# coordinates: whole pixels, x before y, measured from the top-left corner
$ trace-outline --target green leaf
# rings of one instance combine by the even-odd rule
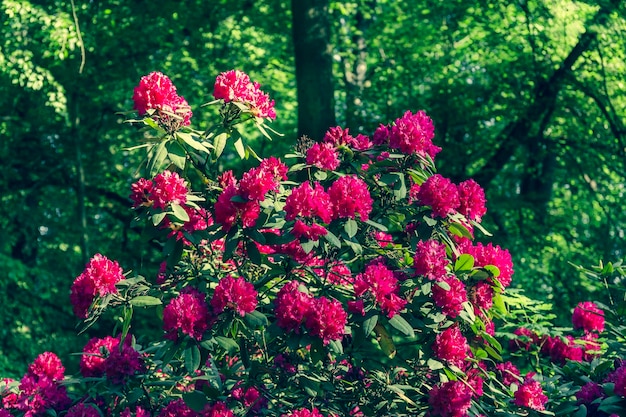
[[[222,336],[216,336],[215,339],[218,345],[227,351],[231,354],[235,353],[235,352],[239,351],[239,346],[235,340]]]
[[[426,224],[430,227],[434,227],[437,223],[437,220],[436,220],[432,218],[427,216],[423,216],[423,219]]]
[[[365,223],[381,231],[386,232],[388,231],[388,228],[385,226],[369,219],[365,221]]]
[[[171,203],[172,214],[179,220],[183,222],[188,222],[190,219],[189,215],[181,205],[177,203]]]
[[[427,367],[428,365],[429,369],[434,371],[435,370],[443,369],[444,368],[444,364],[443,363],[432,358],[429,358],[427,362]]]
[[[618,414],[622,413],[625,408],[625,402],[622,397],[615,396],[611,396],[602,400],[599,407],[598,406],[598,411],[602,411],[608,414],[614,414],[612,413]]]
[[[132,306],[125,306],[124,309],[124,318],[122,326],[122,330],[120,340],[125,341],[127,336],[130,329],[133,314],[133,310]]]
[[[412,327],[400,314],[396,314],[389,320],[389,324],[393,327],[401,332],[407,336],[412,338],[416,336]]]
[[[305,253],[310,253],[317,245],[318,247],[318,241],[308,240],[304,242],[301,242],[301,246]]]
[[[186,405],[194,411],[198,412],[202,412],[204,408],[209,402],[208,398],[200,391],[196,391],[186,392],[182,394],[182,398]]]
[[[461,254],[457,259],[454,265],[454,269],[455,273],[466,272],[471,271],[474,266],[475,261],[473,256],[468,254]]]
[[[448,225],[448,230],[453,234],[457,236],[466,238],[471,239],[473,238],[472,234],[469,232],[467,228],[460,224],[455,222],[453,222]]]
[[[435,284],[441,288],[446,291],[450,291],[451,287],[450,286],[447,282],[443,281],[436,281]]]
[[[160,213],[156,213],[152,215],[152,222],[154,226],[158,226],[163,220],[166,216],[167,214],[166,212],[162,212]]]
[[[241,159],[246,159],[246,155],[245,148],[243,141],[241,137],[240,137],[234,142],[234,146],[236,151]]]
[[[326,171],[317,170],[314,174],[315,179],[319,181],[323,181],[326,180],[328,175]]]
[[[170,239],[170,241],[174,241],[174,244],[172,250],[169,254],[167,260],[167,265],[177,265],[180,260],[181,259],[184,247],[184,244],[182,240]]]
[[[261,265],[262,261],[262,258],[259,250],[255,242],[251,240],[248,240],[245,245],[246,249],[246,253],[250,261],[251,262],[256,265]]]
[[[226,260],[231,258],[240,241],[239,236],[239,232],[236,227],[232,227],[229,231],[227,236],[226,236],[223,255],[223,259]]]
[[[219,158],[223,152],[228,139],[228,133],[227,135],[226,131],[215,136],[213,140],[213,146],[215,150],[215,159]]]
[[[257,310],[247,313],[244,317],[245,322],[251,327],[256,328],[266,326],[268,325],[268,320],[266,316],[262,313]]]
[[[359,243],[351,241],[352,240],[344,240],[344,241],[353,251],[356,255],[360,255],[362,253],[363,249],[361,245]]]
[[[486,345],[485,344],[484,349],[490,356],[498,361],[503,361],[503,360],[499,353],[495,351],[495,349],[488,345]]]
[[[188,373],[193,374],[198,368],[199,370],[201,360],[199,346],[193,345],[184,350],[184,359],[185,367]]]
[[[396,348],[390,336],[384,327],[381,323],[377,323],[374,329],[377,335],[377,339],[380,346],[382,350],[389,358],[394,358],[397,352]]]
[[[484,268],[486,270],[494,277],[499,277],[500,275],[500,269],[493,265],[485,265]]]
[[[186,162],[186,152],[184,148],[176,141],[169,141],[167,144],[168,158],[174,165],[182,170],[184,170]]]
[[[491,346],[499,353],[503,352],[502,351],[502,347],[500,343],[492,336],[486,332],[481,332],[480,336],[484,338],[490,346]]]
[[[143,296],[139,296],[135,297],[129,301],[131,305],[135,306],[136,307],[144,307],[157,305],[161,305],[162,301],[158,298],[152,296],[148,296],[142,295]]]
[[[210,154],[210,150],[201,142],[195,139],[191,134],[183,132],[176,132],[176,136],[192,148],[203,153]],[[212,145],[206,144],[210,146]]]
[[[341,248],[341,242],[333,233],[328,230],[326,235],[324,235],[324,239],[328,241],[329,243],[338,248]]]
[[[344,225],[344,229],[347,234],[349,238],[352,238],[357,234],[358,230],[358,226],[357,222],[353,219],[348,219]]]
[[[167,158],[168,153],[166,147],[167,141],[164,140],[157,145],[153,146],[148,153],[148,161],[146,169],[147,169],[149,178],[153,178],[157,174],[164,170],[167,165],[168,165]]]
[[[378,322],[379,316],[376,314],[366,318],[363,322],[363,329],[365,337],[368,337],[371,333]]]
[[[258,155],[253,149],[253,148],[248,145],[246,145],[246,155],[252,155],[252,157],[258,161],[260,161],[263,159],[258,156]]]
[[[332,351],[338,354],[343,354],[343,348],[342,344],[340,340],[331,340],[328,345]]]

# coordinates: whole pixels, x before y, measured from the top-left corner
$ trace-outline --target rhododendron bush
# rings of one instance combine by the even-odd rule
[[[138,148],[146,152],[142,175],[128,190],[136,223],[144,225],[146,238],[161,245],[163,257],[157,276],[142,276],[97,253],[71,286],[70,300],[83,331],[98,320],[111,327],[109,336],[92,338],[81,350],[80,373],[69,377],[59,359],[49,351],[36,358],[21,381],[2,381],[0,415],[133,416],[373,416],[390,415],[475,416],[547,414],[594,410],[602,413],[601,400],[623,401],[626,366],[604,367],[605,377],[567,383],[568,392],[553,387],[565,374],[547,368],[573,362],[599,365],[603,349],[604,313],[594,302],[582,302],[574,311],[572,336],[542,334],[508,319],[513,268],[509,251],[486,241],[490,234],[479,224],[487,209],[482,187],[470,178],[457,184],[437,172],[433,122],[424,111],[409,111],[367,136],[332,126],[323,138],[300,138],[290,155],[260,159],[245,138],[245,126],[252,125],[271,138],[270,121],[276,118],[273,100],[242,71],[227,71],[216,78],[211,105],[219,108],[220,121],[204,132],[192,128],[192,110],[168,77],[156,71],[142,78],[133,93],[134,109],[141,118],[128,121],[142,134]],[[258,164],[242,174],[221,170],[220,157],[228,145],[242,158],[255,158]],[[133,316],[139,308],[153,312],[151,326],[162,330],[160,340],[152,340]],[[545,354],[546,362],[515,365],[512,361],[531,358],[532,352]],[[510,347],[497,337],[499,322],[510,336]]]

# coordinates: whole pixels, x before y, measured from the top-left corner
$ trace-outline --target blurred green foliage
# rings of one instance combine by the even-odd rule
[[[402,3],[388,0],[329,1],[330,37],[334,65],[335,115],[339,123],[354,133],[371,134],[379,123],[389,123],[408,110],[426,109],[437,126],[436,143],[444,149],[437,158],[441,173],[457,181],[474,176],[486,190],[489,210],[483,223],[495,236],[490,240],[510,250],[517,267],[513,285],[524,288],[528,296],[554,305],[557,316],[569,321],[569,313],[578,300],[603,299],[599,284],[567,264],[596,264],[598,259],[623,259],[626,214],[623,209],[626,165],[626,51],[626,7],[618,1],[527,0],[516,2],[455,1]],[[152,277],[158,267],[152,260],[159,249],[145,246],[132,226],[128,202],[129,186],[136,177],[137,155],[123,150],[136,144],[118,112],[132,109],[131,94],[140,77],[155,69],[169,75],[197,113],[194,125],[203,127],[199,105],[210,99],[215,75],[236,67],[248,72],[276,101],[278,117],[272,127],[286,135],[273,143],[254,137],[259,155],[280,154],[295,143],[297,127],[294,57],[290,3],[278,0],[144,1],[3,1],[0,5],[0,159],[0,200],[4,215],[0,217],[2,272],[0,276],[0,375],[19,376],[38,352],[54,349],[71,368],[76,362],[66,356],[80,349],[87,336],[75,336],[75,321],[68,302],[69,287],[89,257],[99,251],[128,269]]]

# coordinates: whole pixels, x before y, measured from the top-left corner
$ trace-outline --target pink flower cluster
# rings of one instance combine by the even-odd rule
[[[367,221],[372,208],[373,201],[368,190],[367,185],[363,180],[353,175],[347,175],[339,178],[329,187],[328,194],[332,203],[333,213],[333,218],[348,218],[355,219],[357,213],[362,221]]]
[[[285,203],[286,220],[296,220],[292,232],[298,238],[304,237],[311,240],[318,240],[320,236],[327,235],[327,229],[316,222],[318,219],[327,224],[338,218],[347,218],[356,219],[357,214],[362,221],[368,221],[373,202],[365,182],[361,179],[353,175],[347,175],[339,178],[332,183],[327,192],[317,181],[312,188],[309,182],[305,182],[292,190]]]
[[[54,353],[44,352],[36,358],[20,381],[17,391],[10,391],[6,389],[0,390],[0,397],[2,397],[2,408],[11,416],[9,411],[22,412],[24,416],[31,417],[42,415],[48,410],[60,411],[66,409],[71,404],[65,386],[61,384],[64,378],[65,369],[60,360]]]
[[[188,188],[186,181],[177,173],[172,171],[166,170],[159,174],[152,180],[141,178],[131,186],[132,193],[130,197],[133,202],[133,207],[153,207],[157,209],[165,210],[171,204],[183,205],[187,200]]]
[[[451,264],[446,254],[446,245],[436,240],[430,239],[428,240],[418,242],[416,248],[413,267],[416,275],[421,275],[431,280],[442,280],[447,274],[447,267]]]
[[[252,413],[259,413],[263,409],[267,407],[267,400],[256,387],[251,387],[245,388],[238,386],[232,390],[231,394],[234,399],[240,402]]]
[[[323,296],[316,298],[309,294],[303,284],[294,280],[284,285],[278,293],[274,301],[275,313],[278,326],[286,330],[299,332],[300,325],[304,324],[311,334],[321,338],[324,344],[328,344],[332,340],[340,340],[345,333],[345,327],[347,320],[347,314],[339,301],[329,299]]]
[[[317,181],[312,188],[309,182],[305,182],[293,189],[291,193],[287,198],[285,202],[285,219],[289,221],[296,219],[292,233],[298,238],[304,237],[310,240],[318,240],[320,236],[327,234],[327,229],[315,222],[318,219],[327,224],[332,220],[332,207],[329,196],[321,185]]]
[[[274,119],[276,118],[276,113],[274,107],[274,101],[269,99],[269,95],[261,91],[259,83],[251,81],[248,75],[239,70],[232,70],[224,72],[217,76],[214,86],[214,90],[213,94],[216,99],[222,99],[226,103],[233,102],[237,102],[246,106],[250,112],[256,117]]]
[[[100,254],[96,254],[88,263],[85,269],[75,280],[71,288],[70,298],[73,309],[76,316],[82,319],[86,318],[90,307],[97,296],[104,296],[108,294],[117,294],[118,291],[115,285],[123,279],[123,270],[116,261],[112,261]]]
[[[324,170],[334,170],[338,168],[340,164],[339,154],[334,144],[327,142],[322,143],[317,143],[307,150],[306,157],[306,163],[317,167]]]
[[[467,340],[456,323],[443,331],[436,336],[435,341],[432,347],[433,352],[436,357],[445,361],[450,364],[458,367],[464,369],[466,360],[469,356],[470,350]]]
[[[616,360],[615,369],[603,378],[601,382],[590,381],[583,385],[575,395],[577,399],[577,404],[585,404],[589,412],[596,412],[600,404],[597,400],[606,398],[607,394],[604,389],[603,384],[612,383],[614,387],[613,390],[615,394],[622,397],[626,396],[626,364],[620,360]]]
[[[534,373],[528,373],[523,382],[515,393],[513,403],[519,406],[528,408],[539,411],[545,410],[545,405],[548,401],[548,397],[544,393],[539,381],[533,379]]]
[[[492,265],[498,268],[499,274],[496,278],[503,288],[507,288],[511,283],[513,272],[514,272],[512,259],[509,251],[491,243],[485,245],[479,242],[474,245],[470,240],[466,239],[460,242],[458,246],[459,252],[469,254],[474,258],[474,267],[484,267],[488,265]]]
[[[135,87],[133,95],[134,108],[142,116],[152,111],[155,113],[149,115],[154,118],[164,127],[171,131],[176,130],[181,127],[189,125],[192,112],[190,107],[185,99],[177,94],[176,88],[168,77],[159,72],[152,72],[146,76],[142,77],[137,87]]]
[[[322,142],[331,144],[336,147],[345,146],[350,147],[358,151],[364,151],[369,149],[374,145],[366,135],[359,134],[355,137],[349,133],[349,129],[338,126],[329,129],[325,134]]]
[[[436,281],[432,287],[432,296],[435,304],[450,318],[456,318],[463,309],[463,303],[468,302],[468,290],[465,284],[447,270],[450,263],[446,253],[446,246],[442,243],[431,239],[417,242],[413,267],[415,274],[423,276],[431,280]],[[469,288],[475,311],[480,312],[480,308],[487,310],[491,307],[493,294],[493,290],[488,283],[481,281]]]
[[[190,337],[201,341],[204,332],[208,327],[210,317],[208,307],[205,300],[205,296],[197,290],[193,288],[189,288],[170,301],[163,311],[163,328],[168,339],[177,340],[179,330]]]
[[[70,408],[65,416],[66,417],[100,417],[101,414],[96,407],[90,404],[82,403],[78,403]]]
[[[247,313],[254,311],[257,305],[257,292],[252,284],[248,282],[243,278],[226,277],[221,279],[216,288],[213,296],[210,302],[215,314],[219,314],[227,308],[230,308],[243,317]]]
[[[604,331],[604,311],[599,308],[595,303],[588,301],[579,303],[575,308],[572,317],[572,321],[574,329],[581,329],[586,333],[591,333],[595,332],[600,333]]]
[[[509,348],[513,351],[522,349],[528,351],[534,346],[538,348],[540,353],[544,356],[550,358],[551,361],[562,365],[569,361],[581,362],[584,361],[588,362],[599,355],[601,349],[601,345],[597,340],[597,335],[593,333],[589,333],[580,338],[575,338],[571,335],[562,336],[539,335],[525,328],[518,328],[514,332],[519,338],[509,341]]]
[[[224,230],[228,231],[240,219],[243,227],[251,227],[255,224],[260,212],[259,202],[264,200],[267,192],[279,190],[280,182],[287,180],[287,166],[277,158],[271,157],[261,161],[260,165],[244,173],[241,181],[237,182],[232,173],[221,178],[224,189],[214,206],[216,222],[222,224]]]
[[[399,118],[390,126],[381,125],[376,131],[373,138],[373,143],[377,145],[386,144],[393,149],[397,149],[406,155],[415,154],[423,157],[428,156],[432,159],[441,151],[441,148],[436,146],[431,142],[434,137],[434,126],[432,120],[427,116],[425,112],[421,110],[414,114],[408,110],[403,116]]]
[[[462,381],[448,381],[439,385],[435,385],[430,391],[428,401],[431,408],[432,416],[449,417],[466,417],[471,404],[472,394],[471,388]]]
[[[387,317],[391,318],[397,314],[405,307],[407,301],[399,296],[399,289],[398,280],[392,271],[382,262],[375,260],[367,265],[364,271],[356,276],[354,280],[354,289],[356,297],[362,297],[366,292],[372,295],[373,299],[380,307]]]
[[[442,312],[451,318],[456,318],[463,309],[463,303],[467,301],[467,295],[464,283],[454,276],[449,276],[434,284],[432,288],[432,294],[435,304],[442,309]],[[447,288],[443,288],[445,284]]]
[[[83,349],[83,355],[79,364],[81,373],[85,377],[99,377],[106,376],[107,380],[115,384],[122,384],[127,378],[144,369],[143,361],[140,354],[131,346],[131,338],[129,335],[120,346],[120,337],[114,337],[108,336],[104,338],[94,338],[90,339]]]
[[[520,380],[520,372],[514,364],[509,361],[506,362],[498,363],[495,366],[495,367],[500,380],[501,380],[504,385],[509,386],[513,384],[519,384]]]
[[[423,184],[419,185],[415,184],[411,187],[410,194],[411,198],[426,206],[430,206],[432,210],[433,216],[444,218],[449,214],[458,213],[462,214],[469,220],[473,220],[480,222],[482,217],[486,212],[486,201],[484,191],[474,180],[470,179],[462,182],[456,185],[449,179],[439,174],[434,174],[427,179]]]

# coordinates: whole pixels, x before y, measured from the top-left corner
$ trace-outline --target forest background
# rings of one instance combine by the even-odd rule
[[[149,1],[5,1],[0,2],[0,208],[0,306],[0,376],[19,377],[39,352],[54,350],[71,369],[81,345],[104,330],[94,326],[88,335],[76,335],[76,321],[69,302],[69,287],[91,256],[98,252],[149,278],[157,273],[159,248],[146,245],[131,221],[130,184],[135,181],[139,155],[124,150],[138,143],[120,112],[132,110],[132,91],[142,75],[158,70],[169,76],[193,109],[210,99],[216,74],[234,68],[247,72],[275,99],[278,116],[272,127],[285,135],[271,142],[259,136],[253,146],[261,156],[279,155],[294,146],[300,134],[319,141],[328,128],[339,124],[354,133],[372,134],[380,123],[387,124],[407,111],[425,110],[435,122],[439,172],[457,182],[474,177],[486,190],[488,210],[482,224],[494,234],[490,241],[510,250],[515,265],[514,286],[546,305],[546,315],[556,314],[556,323],[566,325],[577,301],[603,300],[605,292],[571,265],[590,265],[623,259],[626,215],[622,202],[626,181],[626,6],[620,1],[519,0],[515,2],[474,0],[426,1],[231,0]],[[248,167],[233,165],[238,174]],[[208,121],[193,119],[200,128]]]

